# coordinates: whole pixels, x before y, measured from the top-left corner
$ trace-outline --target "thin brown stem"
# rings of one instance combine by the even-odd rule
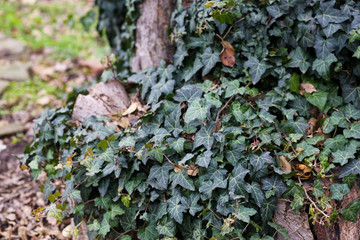
[[[231,30],[234,25],[244,20],[246,18],[244,17],[240,19],[233,23],[228,30],[222,39],[225,39]]]

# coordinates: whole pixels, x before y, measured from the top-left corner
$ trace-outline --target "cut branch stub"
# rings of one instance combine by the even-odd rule
[[[117,112],[121,109],[126,109],[130,106],[130,101],[123,85],[117,80],[113,80],[105,83],[102,82],[95,85],[89,90],[89,95],[79,95],[76,100],[72,116],[72,119],[82,121],[88,117],[94,115],[105,115]]]

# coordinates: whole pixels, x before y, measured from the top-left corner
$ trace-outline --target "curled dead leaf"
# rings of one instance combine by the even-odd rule
[[[310,168],[309,168],[304,164],[295,164],[295,169],[300,170],[299,174],[298,172],[297,175],[298,176],[305,178],[309,178],[311,176],[311,172]]]
[[[221,45],[222,43],[223,48],[221,53],[220,56],[222,63],[227,66],[232,67],[234,66],[235,62],[235,55],[234,57],[235,51],[233,47],[229,42],[222,40]]]
[[[300,94],[303,95],[306,93],[312,93],[317,91],[313,85],[314,84],[308,83],[301,83],[300,88]]]
[[[288,161],[287,157],[283,156],[281,156],[279,157],[280,165],[280,166],[284,172],[289,173],[291,172],[292,168],[291,169],[291,165]]]
[[[129,107],[129,108],[125,110],[122,114],[124,116],[125,116],[134,112],[137,110],[138,104],[137,102],[133,102]]]
[[[193,164],[190,164],[190,165],[187,171],[187,174],[191,176],[196,176],[198,174],[199,170],[197,166]]]
[[[72,236],[71,231],[73,230],[73,226],[70,224],[64,228],[62,232],[62,235],[66,238],[70,238]]]

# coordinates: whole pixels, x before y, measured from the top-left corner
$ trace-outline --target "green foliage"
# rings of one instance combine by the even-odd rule
[[[360,40],[349,41],[349,31],[358,27],[359,4],[351,1],[341,4],[334,1],[273,1],[259,5],[253,3],[236,1],[230,7],[217,2],[205,8],[206,1],[195,1],[186,11],[179,5],[172,18],[177,19],[172,31],[179,50],[174,62],[167,65],[163,61],[158,68],[151,68],[128,77],[123,81],[135,82],[141,90],[141,96],[152,108],[128,129],[118,132],[104,123],[110,120],[104,117],[90,117],[78,128],[70,121],[71,105],[44,113],[36,122],[35,129],[39,130],[23,161],[28,164],[36,177],[44,167],[50,179],[63,178],[68,175],[63,202],[75,188],[81,192],[81,198],[74,197],[75,202],[85,201],[84,214],[91,216],[92,234],[116,236],[111,227],[120,232],[132,232],[142,239],[170,238],[185,239],[198,239],[202,237],[258,239],[269,239],[277,231],[286,237],[284,229],[271,221],[277,206],[277,197],[291,197],[291,206],[296,212],[309,203],[311,217],[315,220],[321,213],[318,209],[333,211],[324,220],[333,222],[339,211],[345,219],[356,221],[359,210],[358,201],[341,210],[333,209],[322,185],[322,178],[344,178],[342,185],[337,183],[330,187],[331,198],[341,202],[360,172],[360,164],[356,157],[360,143],[358,139],[360,97],[356,80],[360,75],[358,58],[351,58]],[[214,33],[224,34],[230,25],[214,16],[214,10],[228,14],[236,10],[234,24],[226,39],[236,50],[236,62],[233,68],[222,65],[219,56],[221,46],[214,38]],[[280,163],[280,156],[291,160],[291,172],[285,172]],[[297,178],[314,184],[312,195]],[[312,84],[316,92],[307,92],[302,89],[304,83]],[[66,160],[73,154],[72,165],[66,167]],[[54,190],[47,185],[49,195]],[[331,171],[338,170],[338,177]]]

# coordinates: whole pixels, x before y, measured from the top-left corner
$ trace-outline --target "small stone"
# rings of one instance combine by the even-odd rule
[[[20,82],[21,81],[25,81],[31,79],[31,77],[29,71],[29,66],[24,64],[18,64],[16,65],[0,66],[0,79],[10,81],[16,81]]]
[[[25,45],[21,42],[17,40],[10,38],[1,38],[0,36],[0,57],[6,57],[10,56],[10,57],[14,56],[18,56],[24,53],[25,51]]]
[[[26,129],[24,125],[25,124],[19,123],[13,123],[0,127],[0,136],[2,136],[14,134],[16,133],[25,131]]]
[[[9,82],[4,80],[0,80],[0,94],[4,92],[4,91],[7,87],[9,84]]]

